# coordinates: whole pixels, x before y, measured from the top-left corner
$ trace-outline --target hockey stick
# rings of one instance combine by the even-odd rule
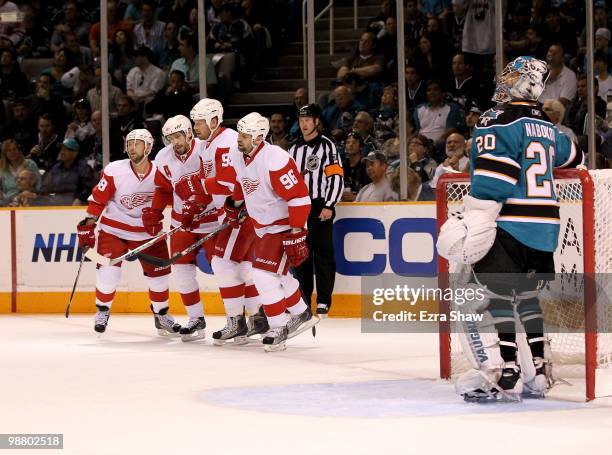
[[[86,247],[84,252],[82,255],[79,265],[77,273],[73,286],[65,313],[65,317],[68,318],[70,313],[71,303],[72,303],[76,288],[81,271],[86,255],[85,254],[89,249],[90,248]]]
[[[181,229],[181,224],[167,232],[162,233],[143,244],[129,251],[123,255],[112,259],[100,254],[92,248],[92,249],[87,250],[85,256],[92,261],[104,266],[112,266],[118,264],[124,260],[129,259],[135,256],[140,252],[148,248],[159,241],[171,236],[177,231]],[[213,209],[201,214],[193,219],[197,220],[212,213],[217,209]]]

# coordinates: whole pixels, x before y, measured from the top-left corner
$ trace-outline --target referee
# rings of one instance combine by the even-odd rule
[[[289,153],[294,159],[308,187],[312,205],[308,223],[308,234],[307,241],[310,251],[310,257],[294,270],[307,303],[311,304],[313,289],[313,269],[316,276],[317,306],[317,314],[325,316],[329,312],[336,271],[332,234],[335,205],[341,198],[343,191],[343,171],[342,164],[338,157],[334,143],[318,131],[321,126],[321,110],[317,104],[309,104],[301,108],[298,113],[299,125],[302,135],[289,149]]]

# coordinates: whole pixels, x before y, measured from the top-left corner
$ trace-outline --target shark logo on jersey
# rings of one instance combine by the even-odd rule
[[[153,200],[153,193],[133,193],[135,194],[125,195],[120,198],[120,202],[126,209],[131,210],[135,208],[146,204]]]
[[[252,179],[246,178],[241,179],[241,184],[246,194],[250,194],[256,191],[260,185],[260,181]]]
[[[502,111],[491,109],[486,112],[483,115],[480,119],[480,123],[484,126],[487,126],[490,121],[493,120],[497,119],[498,117],[502,112]]]

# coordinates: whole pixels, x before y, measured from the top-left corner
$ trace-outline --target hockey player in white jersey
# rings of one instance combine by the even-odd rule
[[[157,235],[162,230],[163,210],[168,203],[172,203],[172,227],[183,226],[189,229],[178,231],[170,237],[170,248],[173,255],[183,250],[217,228],[219,224],[218,216],[219,212],[210,195],[204,194],[192,198],[191,192],[182,193],[177,183],[186,178],[200,175],[203,165],[200,153],[201,141],[194,137],[190,120],[186,116],[178,115],[167,120],[162,129],[162,134],[169,145],[160,150],[156,158],[155,191],[151,207],[143,212],[143,224],[149,235]],[[196,276],[196,259],[199,249],[183,257],[173,265],[173,271],[181,297],[189,318],[188,323],[179,330],[183,341],[190,341],[204,338],[206,324]],[[215,241],[213,237],[202,245],[210,262]]]
[[[306,223],[310,209],[310,200],[305,182],[297,169],[295,162],[282,148],[264,142],[269,130],[269,120],[257,113],[250,113],[238,122],[238,144],[229,151],[232,165],[226,174],[217,177],[218,183],[234,190],[225,203],[226,217],[238,227],[240,207],[244,200],[255,229],[256,235],[253,246],[253,279],[261,300],[270,328],[261,340],[268,351],[284,349],[286,340],[319,322],[304,301],[297,281],[289,272],[289,267],[295,267],[302,263],[308,255]]]
[[[213,343],[219,345],[231,340],[238,344],[246,342],[245,338],[266,332],[268,328],[265,316],[258,313],[260,306],[257,291],[252,279],[251,249],[255,236],[252,221],[247,218],[238,227],[221,231],[217,236],[211,265],[225,306],[227,323],[223,329],[213,333]],[[219,101],[207,98],[199,101],[189,114],[194,123],[194,131],[203,144],[200,150],[203,163],[203,173],[199,177],[182,180],[177,183],[177,189],[184,192],[194,191],[194,198],[196,192],[204,192],[204,186],[209,187],[216,207],[222,208],[226,198],[232,192],[227,186],[219,185],[216,177],[223,176],[231,167],[229,156],[230,148],[236,146],[238,135],[236,131],[222,126],[223,118],[223,107]],[[249,317],[248,324],[245,318],[245,310]]]
[[[125,151],[130,158],[112,162],[105,167],[100,180],[88,200],[87,215],[77,226],[78,239],[81,248],[94,248],[96,244],[95,228],[98,223],[97,249],[98,253],[111,258],[118,257],[150,240],[151,236],[146,232],[141,219],[142,212],[150,206],[155,188],[154,179],[156,167],[148,158],[154,142],[150,133],[145,129],[136,129],[127,134],[125,142]],[[149,296],[156,326],[160,335],[178,335],[181,328],[168,312],[168,279],[170,267],[156,268],[141,260],[141,265],[149,286]],[[111,266],[98,265],[96,272],[96,302],[95,331],[103,333],[106,329],[117,285],[121,276],[121,263]],[[144,250],[149,254],[162,258],[169,258],[166,242],[159,242]]]

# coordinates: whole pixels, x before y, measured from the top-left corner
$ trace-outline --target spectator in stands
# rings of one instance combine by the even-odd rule
[[[392,85],[384,87],[379,109],[374,114],[374,121],[373,134],[378,141],[382,142],[395,136],[395,131],[397,127],[398,107],[398,101],[397,88]]]
[[[446,159],[440,164],[436,168],[434,175],[429,184],[432,188],[436,188],[437,182],[441,175],[450,172],[463,172],[469,164],[469,159],[466,155],[466,142],[463,136],[458,133],[451,133],[446,140]]]
[[[114,145],[111,149],[111,161],[122,158],[125,138],[129,132],[135,129],[144,128],[144,124],[141,116],[137,109],[133,99],[126,95],[121,95],[117,101],[117,117],[111,120],[110,130],[111,136],[111,142],[115,141]]]
[[[38,142],[30,150],[28,157],[34,161],[40,169],[49,170],[55,162],[61,143],[61,138],[56,132],[56,127],[52,115],[45,113],[38,118]]]
[[[586,117],[588,109],[587,102],[588,93],[587,88],[587,75],[578,75],[576,97],[573,101],[567,108],[564,124],[573,130],[577,137],[585,135]],[[594,78],[595,86],[595,111],[596,115],[602,118],[606,118],[606,103],[597,95],[598,91],[598,81]]]
[[[142,16],[143,0],[130,0],[129,4],[125,10],[123,17],[124,20],[130,22],[135,23],[141,20]]]
[[[549,99],[544,101],[543,106],[543,110],[548,116],[553,124],[562,132],[568,135],[572,139],[574,143],[577,143],[577,138],[574,132],[570,128],[560,123],[565,118],[566,109],[564,105],[559,101],[554,99]]]
[[[84,46],[80,45],[77,34],[72,32],[68,32],[63,34],[63,41],[61,45],[72,52],[74,64],[81,67],[88,67],[93,65],[93,57],[90,49]]]
[[[30,150],[36,141],[35,135],[36,133],[36,128],[35,121],[29,116],[26,102],[22,99],[16,99],[11,106],[11,120],[3,131],[3,139],[12,138],[16,140],[23,150]]]
[[[577,51],[577,46],[576,31],[574,26],[563,19],[557,7],[549,7],[546,12],[543,28],[543,38],[545,43],[550,44],[559,43],[562,49],[569,55],[576,55]]]
[[[420,39],[414,57],[415,63],[419,65],[425,75],[429,78],[443,78],[448,69],[448,50],[442,34],[437,32],[426,32]]]
[[[418,134],[410,139],[408,146],[408,152],[409,166],[419,174],[422,183],[426,183],[433,178],[437,164],[431,157],[433,150],[433,142],[425,136],[420,134]]]
[[[382,0],[378,14],[374,18],[369,19],[367,27],[367,31],[373,32],[374,34],[378,34],[384,30],[385,26],[385,22],[388,17],[394,16],[395,12],[394,8],[395,8],[394,2],[390,0]]]
[[[407,108],[409,113],[412,117],[417,106],[427,101],[426,92],[426,87],[422,80],[420,71],[416,64],[407,62],[405,66],[406,94],[407,98]]]
[[[466,120],[465,118],[466,126],[465,137],[468,138],[472,137],[475,127],[480,117],[483,113],[481,109],[476,102],[472,102],[466,115]]]
[[[607,54],[600,50],[594,52],[594,67],[599,88],[598,95],[601,99],[607,102],[609,96],[612,96],[612,77],[609,73],[609,59]]]
[[[463,28],[465,23],[466,13],[466,8],[462,1],[452,1],[452,9],[446,17],[445,30],[450,39],[454,52],[461,52],[462,48],[462,44]]]
[[[90,103],[85,99],[79,99],[74,103],[73,108],[74,117],[72,122],[68,126],[64,138],[65,139],[73,137],[77,139],[81,143],[87,140],[88,137],[94,135],[95,131],[91,121],[91,115],[92,113]]]
[[[211,0],[210,5],[206,11],[207,29],[211,29],[217,24],[221,22],[220,15],[221,8],[225,1],[226,0]]]
[[[108,30],[107,40],[114,40],[117,31],[122,30],[126,35],[131,37],[132,27],[132,23],[124,20],[121,20],[118,13],[118,0],[108,0],[107,6],[108,24]],[[93,24],[89,32],[89,46],[95,56],[99,55],[100,49],[100,23],[98,22]]]
[[[416,171],[409,167],[406,169],[407,175],[407,201],[435,201],[435,192],[428,184],[422,183],[420,175]],[[391,187],[399,196],[400,190],[400,170],[398,167],[394,172],[391,178]]]
[[[51,37],[50,45],[50,49],[54,52],[65,45],[68,33],[75,35],[79,44],[82,45],[88,44],[88,33],[90,29],[90,24],[82,21],[77,2],[74,0],[70,0],[63,4],[63,16],[60,20],[54,27],[53,33]]]
[[[0,0],[0,14],[10,16],[15,14],[17,18],[17,22],[0,21],[0,48],[14,47],[21,41],[25,34],[23,23],[19,18],[20,16],[20,12],[18,6],[12,2],[4,0]]]
[[[159,68],[151,63],[154,58],[153,53],[149,47],[141,46],[135,53],[135,60],[136,66],[129,71],[126,80],[126,87],[127,95],[132,98],[137,105],[150,102],[164,87],[166,80],[166,74]]]
[[[52,75],[48,74],[41,74],[38,79],[35,93],[27,97],[28,113],[32,118],[37,118],[44,113],[49,113],[58,131],[62,132],[65,126],[66,112],[62,98],[56,94],[52,93],[52,88],[56,81]]]
[[[421,11],[426,17],[435,19],[439,17],[444,18],[448,14],[449,10],[449,2],[446,0],[421,0]]]
[[[123,30],[119,29],[114,33],[113,40],[109,47],[109,70],[115,79],[124,87],[128,72],[135,66],[134,49],[131,34]]]
[[[414,114],[414,124],[419,133],[425,136],[436,143],[442,141],[450,129],[455,129],[464,130],[465,126],[464,119],[459,106],[455,103],[445,101],[440,83],[436,80],[430,80],[427,84],[427,96],[428,102],[417,107]]]
[[[381,145],[372,134],[374,121],[371,115],[365,111],[359,111],[356,115],[353,123],[352,130],[360,134],[364,143],[364,155],[368,155],[372,151],[379,151]]]
[[[35,12],[33,6],[28,3],[23,3],[20,7],[23,19],[22,24],[24,31],[24,36],[16,48],[17,55],[21,58],[46,58],[52,55],[49,48],[50,35],[48,29],[47,18],[42,14]],[[0,41],[0,48],[3,44],[7,45],[9,42],[8,40]]]
[[[482,81],[486,79],[492,80],[494,72],[492,65],[495,51],[495,41],[496,37],[495,30],[495,0],[470,1],[466,0],[454,0],[466,6],[466,17],[463,29],[462,44],[462,51],[466,56],[469,64],[471,64],[475,71],[475,75],[480,77]]]
[[[181,57],[172,63],[170,71],[179,70],[186,76],[186,81],[191,88],[195,92],[199,91],[199,68],[196,38],[192,35],[180,36],[179,45],[179,49]],[[206,65],[207,89],[209,93],[213,93],[217,85],[217,80],[213,64],[207,56]]]
[[[10,207],[27,207],[33,205],[32,203],[38,196],[37,191],[37,185],[40,180],[40,175],[36,172],[30,169],[22,169],[17,175],[15,179],[16,183],[16,194],[10,198],[4,199],[9,203],[5,204]]]
[[[387,176],[387,161],[386,157],[382,152],[372,151],[363,159],[366,167],[366,173],[372,182],[362,187],[355,198],[355,202],[382,202],[397,201],[399,198],[397,193],[392,190],[390,182]]]
[[[363,106],[355,102],[351,90],[344,86],[338,86],[333,93],[333,101],[324,109],[322,114],[325,124],[333,138],[337,141],[342,139],[347,132],[351,130],[355,116],[359,111],[363,110]]]
[[[377,35],[377,53],[383,55],[385,62],[385,79],[390,80],[396,80],[397,76],[397,44],[398,40],[397,35],[397,22],[395,17],[392,15],[386,18],[384,29]]]
[[[530,56],[543,60],[546,58],[547,50],[546,44],[543,40],[541,33],[538,27],[533,25],[527,27],[524,37],[514,40],[509,41],[505,43],[505,49],[511,56],[516,57],[523,55]]]
[[[366,172],[366,168],[365,163],[362,159],[364,155],[363,151],[364,145],[363,139],[359,133],[353,131],[348,134],[345,143],[345,157],[343,165],[344,177],[344,192],[342,196],[342,201],[350,202],[354,201],[358,193],[363,187],[372,181]]]
[[[242,0],[241,4],[242,10],[242,17],[251,27],[254,39],[254,53],[252,59],[255,66],[256,77],[260,75],[265,66],[269,61],[270,54],[269,50],[273,47],[276,38],[278,26],[272,18],[268,0]]]
[[[452,60],[452,70],[453,76],[449,84],[449,88],[448,92],[454,102],[458,103],[465,111],[471,105],[472,101],[481,102],[483,97],[483,88],[471,74],[471,70],[466,62],[464,53],[457,53]]]
[[[167,72],[174,61],[181,57],[179,49],[178,32],[178,26],[174,21],[166,23],[164,32],[165,44],[162,50],[159,52],[158,66]]]
[[[13,139],[7,139],[2,144],[0,156],[0,199],[7,201],[17,195],[19,191],[16,179],[19,173],[23,170],[29,170],[33,172],[36,178],[34,182],[35,187],[39,181],[39,170],[35,162],[30,159],[25,158],[19,143]]]
[[[308,96],[306,88],[298,88],[294,94],[293,103],[295,110],[296,114],[302,106],[308,105]],[[294,140],[301,136],[301,131],[299,127],[299,123],[297,119],[297,115],[296,115],[291,118],[295,118],[294,122],[289,130],[289,137]]]
[[[61,98],[69,96],[70,92],[62,82],[63,76],[76,66],[75,56],[68,48],[62,48],[54,53],[53,62],[52,66],[43,70],[40,74],[50,74],[55,81],[51,89],[53,94],[54,94]]]
[[[20,69],[14,53],[11,49],[2,49],[0,57],[0,98],[3,100],[11,100],[18,97],[23,97],[27,96],[29,92],[28,85],[28,81],[26,77]]]
[[[94,71],[94,80],[95,86],[87,92],[87,98],[93,111],[97,110],[101,110],[101,76],[102,72],[100,67],[96,67]],[[119,97],[123,95],[120,89],[112,84],[112,81],[110,75],[106,75],[109,79],[109,111],[113,114],[117,112],[117,102]]]
[[[153,101],[147,105],[147,113],[162,114],[167,119],[173,116],[181,114],[188,116],[193,104],[193,95],[190,86],[186,83],[184,73],[178,70],[170,72],[169,83],[166,89],[159,92]]]
[[[100,110],[95,110],[91,116],[91,123],[94,130],[94,134],[87,137],[80,146],[80,155],[88,164],[91,167],[98,173],[102,168],[103,155],[102,144],[102,116]],[[110,142],[113,142],[112,137]]]
[[[151,0],[145,0],[142,2],[141,19],[134,27],[133,31],[134,39],[134,43],[136,47],[144,46],[148,48],[156,54],[159,54],[165,46],[165,23],[156,19],[156,13],[157,5],[155,1]]]
[[[285,150],[289,149],[290,142],[286,130],[286,123],[284,115],[282,113],[276,112],[271,115],[270,120],[270,132],[267,141],[271,144],[279,146]]]
[[[419,11],[417,0],[407,0],[405,4],[405,25],[406,31],[405,35],[406,41],[412,45],[416,45],[425,31],[425,24],[426,20],[423,14]]]
[[[343,62],[337,73],[337,79],[341,79],[349,72],[354,72],[363,78],[368,81],[379,81],[384,67],[384,57],[376,53],[376,36],[371,32],[364,32],[361,37],[358,46],[357,53]]]
[[[572,102],[576,96],[576,86],[577,82],[575,73],[564,64],[564,56],[563,47],[558,44],[553,44],[549,49],[546,57],[549,68],[549,75],[547,79],[545,88],[539,98],[539,101],[550,99],[559,99],[566,107]]]
[[[60,152],[57,157],[57,163],[43,176],[42,189],[42,193],[48,195],[54,194],[60,197],[65,197],[71,201],[72,205],[85,205],[92,188],[95,184],[94,173],[92,168],[83,160],[78,158],[80,147],[77,141],[73,137],[63,141]]]
[[[368,83],[358,74],[354,72],[349,72],[341,79],[340,84],[350,88],[356,102],[364,106],[365,110],[369,111],[373,111],[379,106],[381,95],[381,86],[377,83]]]

